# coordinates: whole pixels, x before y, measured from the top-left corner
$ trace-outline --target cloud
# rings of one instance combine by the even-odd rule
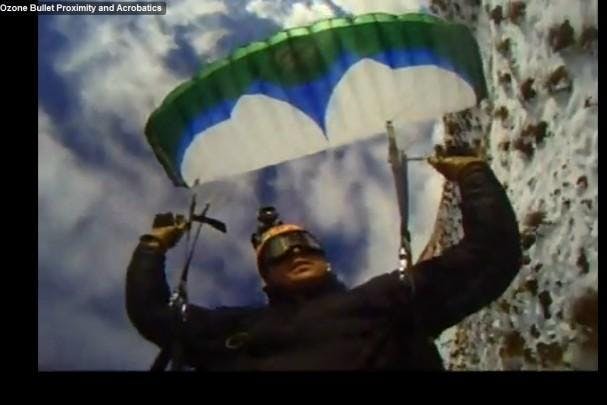
[[[50,215],[57,220],[51,225],[64,227],[55,230],[59,232],[64,232],[72,228],[90,209],[93,201],[98,200],[101,192],[98,182],[93,179],[89,173],[79,167],[79,162],[68,149],[63,146],[52,134],[54,129],[49,116],[43,111],[39,111],[38,158],[39,163],[38,170],[38,197],[42,206],[46,203],[45,198],[51,193],[65,198],[65,204],[57,204],[51,208],[55,209]],[[81,186],[76,193],[73,187],[73,183],[57,181],[70,173]],[[69,197],[77,194],[81,198],[69,199]]]
[[[145,367],[141,362],[146,356],[151,360],[152,344],[144,344],[146,350],[140,349],[141,339],[125,317],[123,295],[125,270],[139,235],[148,231],[152,213],[170,210],[172,206],[182,213],[187,205],[187,194],[178,199],[173,195],[175,190],[165,182],[164,188],[148,178],[147,184],[138,187],[122,179],[114,178],[110,172],[93,171],[73,153],[58,141],[49,118],[42,110],[40,114],[39,154],[39,227],[38,246],[39,264],[39,338],[38,345],[40,369],[116,369]],[[243,180],[221,183],[212,190],[215,202],[222,194],[231,200],[214,211],[219,218],[229,217],[232,236],[225,238],[207,236],[207,229],[201,241],[203,257],[217,261],[216,255],[231,257],[225,253],[230,252],[234,258],[229,261],[230,277],[220,278],[213,268],[207,269],[203,260],[192,268],[192,296],[195,301],[203,294],[201,303],[244,304],[235,298],[238,293],[238,277],[256,277],[250,249],[239,225],[243,222],[238,214],[243,206],[255,206],[252,182]],[[183,258],[180,249],[170,253],[168,262],[169,278],[174,286]],[[131,344],[127,358],[121,360],[122,342]],[[208,185],[203,191],[210,192]],[[138,360],[132,359],[138,353]]]
[[[263,18],[268,18],[274,20],[278,24],[282,25],[289,14],[292,5],[285,1],[257,0],[253,0],[248,2],[247,3],[245,9],[249,12]]]
[[[122,283],[124,267],[128,261],[129,249],[133,247],[138,234],[148,226],[149,217],[142,213],[161,204],[169,190],[165,187],[162,193],[154,193],[158,188],[149,187],[155,182],[151,178],[138,186],[129,184],[114,177],[110,169],[102,170],[93,168],[64,146],[45,112],[40,110],[38,144],[39,157],[38,196],[38,222],[39,226],[38,243],[39,260],[45,271],[40,273],[40,281],[47,282],[60,280],[73,291],[72,297],[76,302],[92,295],[102,294],[115,289],[117,283]],[[142,185],[147,192],[142,193]]]
[[[363,183],[367,190],[364,194],[366,202],[367,211],[361,214],[367,216],[369,220],[367,231],[369,235],[363,248],[365,257],[356,282],[362,282],[373,276],[396,269],[398,262],[397,258],[399,227],[399,216],[396,196],[392,176],[386,161],[387,149],[387,142],[377,144],[371,151],[374,164],[383,171],[384,182],[379,182],[374,179],[369,179]],[[410,170],[409,177],[410,213],[409,229],[411,233],[413,257],[417,257],[427,242],[432,231],[442,190],[442,177],[422,162],[410,162],[409,166]],[[405,150],[411,156],[427,155],[431,149],[432,144],[428,141],[427,132],[420,140]],[[422,131],[421,127],[412,126],[402,132],[415,134],[415,130]]]
[[[334,0],[334,3],[353,14],[360,14],[376,12],[382,12],[396,14],[400,14],[415,11],[419,11],[421,5],[425,5],[428,1],[418,0],[383,0],[379,1],[357,0]]]
[[[253,0],[247,3],[246,10],[261,17],[271,19],[284,28],[289,28],[309,25],[321,19],[347,15],[357,15],[376,12],[399,14],[410,12],[418,12],[423,8],[428,6],[427,1],[419,0],[379,0],[375,1],[361,0],[336,0],[332,1],[324,0],[303,1],[267,0]]]
[[[171,210],[183,213],[189,197],[185,191],[177,192],[166,178],[149,175],[144,165],[133,165],[142,171],[136,176],[142,182],[132,183],[129,178],[115,177],[113,168],[93,169],[75,153],[63,145],[50,118],[44,111],[40,111],[38,146],[39,153],[38,212],[39,233],[38,237],[39,335],[38,345],[39,365],[40,369],[115,369],[148,367],[141,362],[147,356],[150,362],[154,348],[150,343],[143,344],[146,350],[141,349],[142,339],[125,317],[123,296],[125,271],[138,237],[149,229],[153,213]],[[192,284],[195,289],[210,296],[212,302],[230,305],[239,290],[236,278],[240,276],[256,276],[249,257],[250,249],[239,227],[241,207],[256,204],[248,197],[254,195],[250,180],[242,179],[238,181],[220,183],[213,191],[215,202],[223,194],[230,198],[230,203],[215,211],[220,217],[233,218],[228,222],[236,235],[227,238],[203,237],[205,257],[215,261],[218,254],[229,258],[228,252],[243,260],[232,259],[229,264],[236,267],[227,279],[205,269],[199,272],[198,263],[193,269]],[[169,255],[169,276],[174,286],[183,255],[177,250]],[[244,274],[237,269],[249,269],[248,274]],[[130,348],[122,346],[123,342],[131,344]],[[129,354],[123,359],[125,349]],[[195,300],[200,294],[192,294]]]
[[[331,18],[335,16],[333,9],[323,2],[312,2],[311,4],[307,5],[299,3],[294,4],[290,14],[285,20],[284,25],[287,28],[309,25],[321,19]]]
[[[39,304],[38,339],[38,368],[43,371],[104,370],[139,370],[149,368],[158,351],[153,345],[144,343],[135,330],[131,328],[124,328],[127,319],[121,319],[122,322],[110,322],[102,316],[95,312],[87,309],[75,309],[70,301],[57,299],[43,301],[44,307]]]
[[[166,16],[163,16],[163,21],[164,19],[169,26],[193,24],[199,17],[205,15],[219,13],[226,13],[228,10],[228,3],[224,1],[214,0],[182,0],[180,1],[172,1],[168,6]]]
[[[281,168],[273,185],[278,192],[277,205],[279,209],[292,208],[294,216],[290,221],[303,224],[324,241],[331,243],[338,237],[342,248],[354,247],[358,250],[349,253],[349,260],[342,262],[354,268],[336,269],[350,286],[366,281],[371,277],[395,269],[398,264],[397,258],[399,227],[399,218],[396,196],[391,172],[387,160],[387,140],[376,138],[285,164]],[[410,229],[412,233],[414,257],[420,253],[431,234],[442,189],[442,177],[423,163],[410,163],[411,170],[410,177]],[[400,127],[397,133],[410,135],[407,152],[412,156],[416,154],[425,155],[433,147],[429,141],[427,124]]]
[[[115,323],[102,320],[102,314],[95,314],[89,304],[95,299],[122,290],[123,270],[127,256],[118,246],[127,247],[136,235],[131,218],[122,225],[117,215],[108,215],[107,210],[114,205],[111,200],[107,206],[101,203],[109,200],[107,178],[92,170],[60,142],[50,119],[44,111],[39,111],[38,158],[39,162],[38,183],[38,288],[38,346],[39,368],[44,370],[63,369],[97,369],[101,367],[118,368],[110,359],[118,362],[119,356],[109,356],[102,343],[112,340],[120,347],[120,342],[131,336],[133,354],[140,352],[135,343],[134,334],[126,328],[119,329]],[[123,301],[114,300],[119,307]],[[91,358],[98,358],[91,365]]]
[[[57,31],[67,39],[61,48],[38,69],[54,70],[62,79],[60,91],[69,96],[76,108],[58,122],[44,110],[39,110],[38,161],[39,233],[38,237],[39,275],[38,355],[40,369],[103,369],[146,368],[155,349],[150,343],[146,344],[125,317],[123,296],[125,270],[138,237],[149,229],[153,214],[170,210],[184,212],[189,196],[185,190],[176,190],[168,180],[146,144],[142,132],[146,117],[166,94],[184,78],[166,63],[167,56],[178,47],[171,24],[186,23],[188,16],[222,12],[226,10],[225,4],[217,2],[181,2],[171,4],[169,13],[160,22],[152,17],[119,17],[98,19],[58,17],[46,21],[44,29]],[[215,196],[227,189],[232,202],[238,206],[239,191],[252,195],[251,188],[228,182],[215,189]],[[230,291],[230,286],[216,284],[226,280],[213,278],[213,274],[198,272],[194,278],[200,285],[216,285],[215,295],[224,298],[218,291]],[[213,35],[193,43],[200,51],[212,51]],[[169,262],[174,269],[182,256],[171,254]]]
[[[263,18],[271,19],[284,28],[290,28],[309,25],[321,19],[335,17],[337,12],[336,8],[331,2],[323,1],[307,1],[303,2],[267,0],[254,0],[247,2],[246,10]]]
[[[108,20],[101,23],[88,25],[80,37],[71,44],[72,52],[61,54],[56,63],[56,69],[63,76],[69,78],[70,85],[81,90],[76,95],[79,99],[83,115],[82,120],[91,131],[98,124],[100,117],[113,117],[119,121],[123,130],[132,133],[140,133],[151,107],[159,105],[163,97],[183,79],[175,76],[164,64],[163,57],[176,46],[171,37],[159,31],[151,20],[146,21],[141,19],[131,21],[120,19]],[[103,139],[95,140],[103,143],[111,142],[117,133],[108,133]],[[61,25],[64,32],[70,32],[72,22]],[[129,28],[131,23],[135,28]],[[122,33],[119,37],[116,32]]]

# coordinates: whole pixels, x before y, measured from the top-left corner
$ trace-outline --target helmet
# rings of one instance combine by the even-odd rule
[[[284,224],[278,219],[278,215],[273,207],[263,207],[259,210],[258,219],[260,222],[257,233],[252,234],[251,240],[256,252],[258,268],[262,275],[268,266],[284,257],[297,247],[305,251],[313,251],[321,254],[325,253],[316,238],[310,233],[300,226],[293,224]]]

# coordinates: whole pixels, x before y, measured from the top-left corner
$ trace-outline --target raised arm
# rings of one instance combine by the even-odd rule
[[[165,253],[178,242],[188,226],[182,216],[175,217],[170,213],[156,215],[151,233],[142,236],[139,243],[134,252],[127,270],[126,285],[126,307],[129,318],[138,331],[147,339],[162,347],[166,346],[170,342],[177,324],[173,318],[179,315],[169,307],[170,290],[165,278]]]
[[[464,237],[460,243],[444,251],[442,255],[416,264],[411,273],[413,289],[410,299],[410,304],[420,326],[434,336],[497,299],[509,285],[519,270],[521,263],[521,249],[517,221],[511,205],[503,188],[487,164],[473,158],[453,157],[431,162],[447,178],[459,184],[462,200],[461,208],[463,219]]]
[[[169,287],[165,279],[164,267],[165,259],[164,251],[156,244],[144,239],[136,247],[127,270],[126,281],[126,307],[129,318],[138,331],[147,339],[162,347],[169,343],[173,332],[174,324],[172,319],[173,313],[169,307],[170,292]]]

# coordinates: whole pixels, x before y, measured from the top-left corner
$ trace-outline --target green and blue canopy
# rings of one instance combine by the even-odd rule
[[[424,14],[389,15],[374,13],[351,18],[334,18],[318,22],[311,26],[285,30],[262,42],[255,42],[236,50],[227,57],[203,67],[195,77],[173,90],[148,120],[145,133],[156,155],[175,184],[189,186],[262,168],[383,133],[386,121],[409,122],[438,118],[444,114],[472,107],[487,95],[481,60],[477,43],[467,27]]]

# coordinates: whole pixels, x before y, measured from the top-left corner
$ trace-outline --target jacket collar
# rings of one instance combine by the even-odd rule
[[[294,295],[285,293],[278,289],[266,286],[262,289],[266,294],[268,298],[270,306],[295,305],[316,299],[331,293],[347,291],[345,285],[337,279],[337,278],[333,273],[329,273],[324,283],[315,289],[303,294]]]

